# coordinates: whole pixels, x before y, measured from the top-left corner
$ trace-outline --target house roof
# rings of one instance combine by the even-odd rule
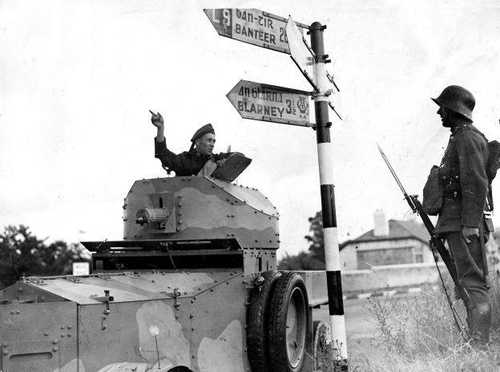
[[[356,243],[373,241],[396,240],[413,238],[428,244],[430,236],[423,224],[410,220],[396,220],[392,219],[388,221],[389,227],[389,234],[384,236],[374,236],[374,229],[372,229],[354,239],[348,240],[340,245],[340,249],[352,243]]]

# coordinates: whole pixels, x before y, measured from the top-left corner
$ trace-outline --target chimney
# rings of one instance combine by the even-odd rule
[[[389,227],[388,222],[385,217],[385,215],[382,209],[377,209],[374,214],[374,236],[388,236],[389,234]]]

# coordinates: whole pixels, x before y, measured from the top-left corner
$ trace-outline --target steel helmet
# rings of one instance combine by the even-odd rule
[[[459,114],[472,121],[472,112],[475,106],[475,101],[474,97],[471,92],[460,86],[452,85],[445,88],[440,95],[436,98],[430,98],[438,105],[446,108]]]

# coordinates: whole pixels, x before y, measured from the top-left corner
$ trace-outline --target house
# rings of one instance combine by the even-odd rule
[[[380,266],[404,264],[426,264],[434,262],[429,245],[430,236],[423,225],[413,220],[399,220],[391,219],[387,221],[382,210],[377,210],[374,215],[374,228],[354,239],[346,241],[340,245],[340,257],[342,270],[357,270],[370,269],[374,266]]]

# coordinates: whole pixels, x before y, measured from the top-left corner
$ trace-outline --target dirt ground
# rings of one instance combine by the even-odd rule
[[[356,365],[358,360],[366,358],[366,356],[377,352],[377,349],[374,345],[373,341],[376,335],[376,320],[369,310],[369,305],[366,299],[357,299],[353,300],[345,300],[344,307],[346,323],[348,352],[351,364]],[[328,310],[328,306],[323,306],[319,309],[315,309],[313,315],[313,320],[322,320],[328,322],[329,318]],[[394,300],[397,301],[396,297]]]
[[[465,372],[500,371],[500,332],[492,330],[491,343],[486,350],[476,349],[466,345],[458,346],[442,354],[431,348],[418,357],[410,360],[395,353],[388,353],[382,344],[377,321],[368,299],[356,299],[344,301],[347,336],[347,345],[349,360],[349,371],[404,371],[419,372],[425,371],[439,372],[458,371]],[[419,298],[410,298],[421,295],[411,293],[405,295],[383,298],[388,306],[397,309],[399,304],[403,304],[409,300],[419,300]],[[320,309],[313,310],[313,320],[323,320],[329,322],[328,307],[324,306]],[[443,318],[440,323],[446,322]],[[437,309],[427,309],[432,311]]]

